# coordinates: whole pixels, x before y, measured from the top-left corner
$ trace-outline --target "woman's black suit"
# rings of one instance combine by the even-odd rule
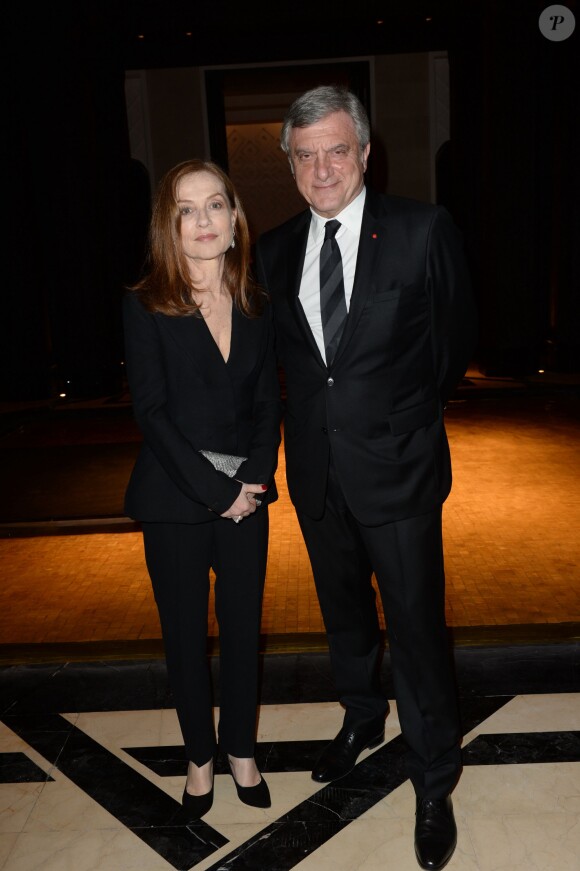
[[[278,499],[274,478],[280,441],[281,404],[269,304],[260,317],[248,318],[233,308],[230,354],[226,363],[203,318],[192,316],[170,316],[146,311],[136,294],[128,293],[123,304],[127,374],[135,416],[144,440],[126,491],[125,513],[142,523],[146,560],[159,612],[169,676],[188,758],[200,767],[214,755],[216,744],[207,656],[207,626],[210,568],[214,570],[216,613],[220,629],[220,702],[219,741],[227,753],[239,757],[253,757],[257,703],[257,668],[262,594],[266,569],[268,534],[268,504]],[[262,506],[239,524],[219,516],[231,506],[240,492],[240,481],[265,484]],[[199,450],[209,450],[246,457],[234,480],[215,469]]]

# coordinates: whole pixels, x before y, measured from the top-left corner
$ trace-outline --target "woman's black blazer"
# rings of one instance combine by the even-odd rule
[[[268,484],[263,500],[264,506],[278,498],[273,475],[277,467],[282,409],[279,381],[274,352],[271,310],[267,303],[261,317],[249,318],[233,308],[230,357],[225,361],[204,320],[195,316],[170,316],[146,311],[136,293],[128,292],[123,301],[123,314],[127,377],[136,420],[143,437],[142,446],[130,478],[125,497],[125,513],[134,520],[154,522],[198,523],[218,518],[235,500],[240,490],[240,483],[215,469],[199,450],[209,450],[247,457],[236,475],[240,482]]]

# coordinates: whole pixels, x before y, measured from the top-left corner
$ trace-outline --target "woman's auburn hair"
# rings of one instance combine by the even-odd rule
[[[160,180],[153,203],[149,229],[149,242],[144,276],[129,288],[138,294],[146,310],[172,316],[200,315],[200,305],[194,301],[192,293],[196,288],[192,285],[181,243],[181,216],[177,198],[178,185],[185,176],[205,172],[213,174],[222,184],[231,208],[236,210],[235,235],[235,247],[226,249],[224,261],[223,284],[230,294],[236,308],[249,317],[256,316],[261,313],[266,297],[265,291],[257,285],[252,276],[250,264],[250,235],[246,215],[234,186],[227,174],[215,162],[193,159],[178,164],[168,171]]]

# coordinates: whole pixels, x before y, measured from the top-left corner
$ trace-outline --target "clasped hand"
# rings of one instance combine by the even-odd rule
[[[256,508],[260,505],[262,500],[258,497],[267,489],[265,485],[253,484],[247,484],[242,482],[242,488],[237,498],[227,511],[220,515],[227,519],[231,519],[238,523],[244,518],[255,512]]]

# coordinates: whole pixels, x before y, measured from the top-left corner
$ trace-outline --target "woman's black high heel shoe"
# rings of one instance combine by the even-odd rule
[[[214,794],[214,787],[213,783],[210,792],[202,795],[193,795],[184,790],[182,801],[183,808],[190,820],[196,820],[208,813],[213,804]]]
[[[238,797],[244,804],[258,808],[269,808],[271,805],[271,798],[268,786],[262,775],[260,781],[257,785],[249,787],[244,787],[238,784],[235,778],[230,765],[230,772],[235,785]]]
[[[197,820],[209,812],[213,804],[214,796],[214,782],[216,757],[215,754],[213,758],[212,781],[212,785],[209,792],[201,795],[195,795],[188,793],[185,786],[182,800],[182,806],[189,820]]]

